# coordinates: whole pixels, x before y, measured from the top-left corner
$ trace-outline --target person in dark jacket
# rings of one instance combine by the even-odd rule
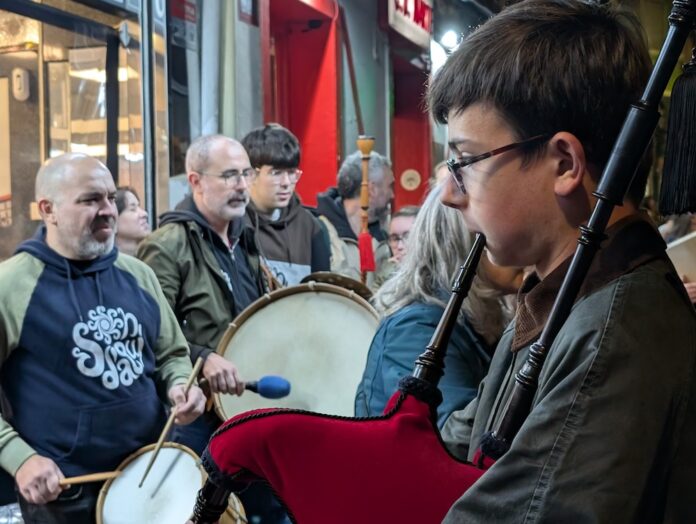
[[[355,414],[362,417],[380,415],[392,394],[396,392],[399,380],[412,372],[416,359],[425,349],[444,311],[452,279],[471,248],[473,236],[467,231],[458,212],[440,205],[440,188],[435,188],[428,196],[417,216],[408,236],[408,249],[395,274],[381,286],[373,298],[373,304],[383,317],[369,349],[366,367],[356,395]],[[449,343],[445,360],[445,373],[439,384],[444,399],[438,408],[438,425],[442,426],[451,412],[464,407],[475,397],[479,383],[487,371],[493,346],[502,333],[506,319],[502,308],[501,293],[477,277],[463,306]]]
[[[306,276],[315,271],[328,271],[330,267],[330,251],[326,236],[320,224],[310,211],[304,208],[295,192],[295,187],[302,174],[300,168],[300,146],[296,137],[287,129],[277,124],[270,123],[252,131],[243,138],[242,143],[248,154],[251,164],[257,171],[257,175],[249,186],[251,201],[247,209],[247,221],[256,231],[263,259],[281,285],[285,286],[297,284]]]
[[[577,247],[580,227],[587,225],[598,198],[594,194],[632,104],[637,104],[648,82],[651,60],[638,19],[623,4],[572,0],[522,0],[487,21],[460,44],[434,78],[428,97],[435,120],[447,124],[449,145],[454,158],[450,165],[451,175],[443,191],[443,202],[460,210],[468,229],[485,234],[488,253],[495,264],[533,267],[519,292],[514,322],[504,332],[476,398],[463,410],[453,412],[441,431],[445,444],[457,458],[472,460],[489,433],[511,416],[506,407],[518,402],[512,378],[526,363],[550,316]],[[696,314],[666,252],[664,242],[641,206],[650,164],[645,161],[634,173],[623,202],[605,217],[606,230],[588,232],[605,235],[566,318],[549,347],[532,398],[515,416],[523,419],[514,435],[506,435],[510,447],[453,504],[443,523],[677,523],[696,522],[693,494],[696,476]],[[643,152],[631,142],[617,151],[638,163]]]
[[[358,237],[361,225],[361,213],[360,192],[362,180],[362,154],[358,150],[346,157],[342,163],[337,176],[337,185],[318,195],[315,213],[326,227],[329,237],[331,249],[331,271],[357,280],[361,279],[360,257],[358,245]],[[370,202],[368,212],[368,229],[373,241],[376,270],[367,274],[367,285],[374,289],[378,286],[375,276],[383,272],[382,268],[387,262],[391,255],[383,225],[388,216],[393,193],[394,178],[389,159],[372,150],[368,164],[368,188]]]
[[[205,396],[196,385],[186,395],[184,385],[192,371],[187,345],[153,272],[144,263],[113,248],[117,210],[114,201],[116,190],[111,173],[101,162],[84,154],[69,153],[49,160],[38,172],[36,183],[37,204],[44,224],[35,237],[21,244],[14,256],[0,265],[0,382],[3,392],[3,416],[0,420],[0,465],[15,477],[25,524],[84,524],[93,523],[100,484],[94,483],[63,488],[58,484],[62,478],[115,469],[125,458],[143,446],[156,441],[166,419],[163,398],[168,397],[177,412],[176,422],[189,423],[204,410]]]

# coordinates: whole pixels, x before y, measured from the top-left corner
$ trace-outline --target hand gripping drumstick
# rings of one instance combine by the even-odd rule
[[[138,486],[140,488],[143,484],[155,460],[174,421],[176,414],[176,410],[172,409],[171,413],[162,431],[151,456],[142,478]],[[184,394],[187,395],[203,364],[203,360],[200,356],[196,361],[191,374],[185,386]]]
[[[59,481],[59,485],[62,487],[75,484],[79,484],[102,481],[111,479],[116,477],[120,475],[121,471],[112,471],[110,472],[105,472],[95,473],[72,477],[64,478]]]
[[[261,377],[258,381],[245,382],[244,385],[245,390],[251,391],[265,398],[273,399],[277,399],[285,397],[289,395],[291,388],[290,382],[286,379],[280,376],[270,375]],[[210,395],[206,404],[206,411],[211,410],[214,402],[214,396]],[[199,383],[199,387],[204,387],[209,386],[207,379],[203,378]]]
[[[272,399],[278,399],[289,395],[291,389],[291,385],[289,381],[283,377],[275,375],[266,375],[257,380],[244,383],[244,389],[256,393],[262,397]],[[204,377],[199,383],[200,387],[209,387],[209,381]]]

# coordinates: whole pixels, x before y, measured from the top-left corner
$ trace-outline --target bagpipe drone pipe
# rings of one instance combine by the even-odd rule
[[[601,242],[614,206],[621,204],[659,120],[658,106],[696,17],[696,0],[675,0],[669,18],[669,30],[642,97],[630,109],[595,192],[597,201],[587,225],[583,226],[571,264],[539,340],[534,343],[527,360],[515,377],[514,391],[495,430],[483,438],[474,464],[461,462],[447,452],[435,424],[435,409],[442,397],[436,386],[443,372],[444,353],[461,304],[473,278],[485,239],[479,237],[457,276],[448,305],[425,352],[418,359],[412,376],[403,379],[382,416],[363,419],[339,417],[289,409],[262,409],[241,414],[227,421],[211,440],[202,460],[209,477],[199,494],[192,520],[197,524],[213,524],[225,509],[230,492],[242,490],[251,482],[266,481],[283,502],[294,520],[302,524],[372,522],[440,522],[451,506],[507,450],[528,415],[548,349],[565,322]],[[683,137],[689,134],[682,129],[672,131],[673,121],[696,126],[693,77],[682,82],[681,90],[691,89],[690,114],[675,119],[673,108],[685,109],[674,100],[676,84],[672,96],[669,134],[683,139],[676,159],[664,163],[675,166],[673,180],[663,179],[662,212],[696,211],[696,179],[691,168],[684,176],[684,166],[695,167],[696,143],[684,146]],[[694,62],[686,65],[684,79],[696,69]],[[664,200],[671,190],[675,198]]]

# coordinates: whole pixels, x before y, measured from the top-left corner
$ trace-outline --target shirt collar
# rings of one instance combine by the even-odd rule
[[[665,244],[659,233],[647,216],[641,213],[621,219],[606,230],[606,237],[592,263],[575,302],[622,275],[629,273],[638,267],[658,258],[665,258]],[[534,272],[525,280],[518,294],[514,333],[511,350],[515,352],[533,342],[541,333],[571,262],[571,255],[541,281]]]

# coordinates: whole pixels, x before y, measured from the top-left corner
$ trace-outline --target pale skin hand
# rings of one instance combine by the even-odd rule
[[[684,283],[689,298],[692,303],[696,304],[696,282],[690,282],[686,276],[682,276],[682,280]]]
[[[182,383],[174,386],[169,389],[168,395],[173,407],[173,409],[176,414],[174,422],[179,425],[185,425],[189,424],[202,414],[205,408],[206,399],[201,389],[197,386],[191,386],[186,396],[185,391],[185,387]]]
[[[50,459],[39,455],[34,455],[25,461],[16,472],[15,479],[19,490],[23,498],[28,502],[34,504],[45,504],[56,499],[64,488],[59,485],[59,481],[65,477],[58,467],[56,463]]]
[[[236,367],[230,362],[223,357],[215,353],[210,353],[204,362],[202,372],[210,387],[211,392],[241,395],[244,391],[244,383],[239,379]]]

